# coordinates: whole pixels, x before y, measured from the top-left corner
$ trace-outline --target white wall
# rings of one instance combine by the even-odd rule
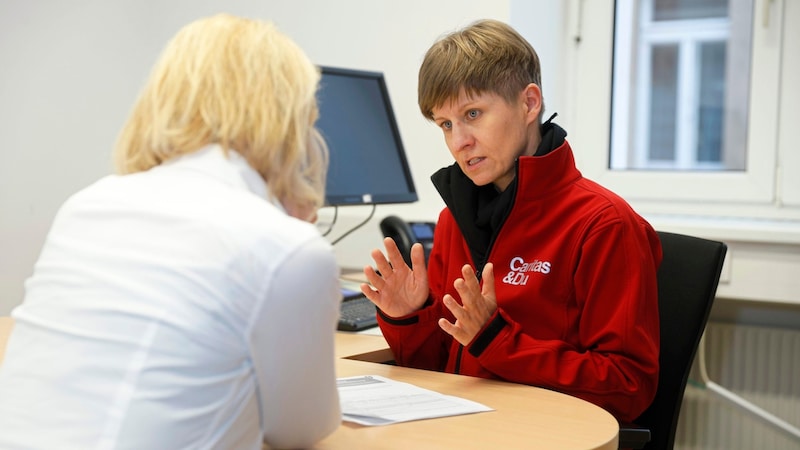
[[[196,18],[220,12],[272,20],[305,49],[315,63],[380,71],[385,73],[421,201],[412,205],[381,205],[370,223],[337,245],[337,255],[344,266],[369,264],[368,251],[381,243],[377,222],[390,213],[409,219],[434,219],[442,205],[427,176],[451,161],[438,131],[421,117],[416,106],[416,73],[424,52],[437,36],[479,18],[488,17],[508,21],[510,1],[452,0],[435,1],[313,0],[276,1],[234,0],[69,0],[3,0],[0,4],[0,228],[0,315],[5,315],[23,299],[23,282],[30,274],[56,210],[69,195],[111,171],[110,151],[117,133],[163,44],[184,24]],[[331,234],[332,239],[367,216],[369,207],[340,208],[338,225]],[[323,221],[332,212],[325,210],[321,214]]]
[[[110,154],[114,139],[162,46],[182,25],[196,18],[222,12],[272,20],[307,51],[317,64],[384,71],[420,199],[412,205],[380,205],[371,221],[335,246],[341,266],[358,267],[371,263],[369,252],[380,245],[379,220],[392,213],[409,220],[435,220],[443,204],[428,179],[431,173],[452,161],[438,129],[420,117],[416,103],[417,71],[424,52],[439,35],[484,17],[508,21],[524,35],[539,52],[543,68],[543,88],[547,113],[559,112],[558,122],[568,130],[573,141],[579,142],[583,130],[574,128],[574,76],[565,55],[584,26],[574,2],[539,0],[443,0],[435,2],[416,0],[391,1],[383,0],[260,0],[71,0],[1,0],[0,5],[0,221],[0,315],[4,315],[22,301],[24,280],[29,276],[58,206],[71,194],[111,171]],[[779,240],[755,246],[747,241],[746,233],[730,234],[733,230],[653,219],[657,228],[730,241],[732,254],[719,289],[721,296],[733,299],[798,304],[798,278],[793,275],[800,266],[800,245]],[[340,207],[338,222],[329,236],[332,241],[368,216],[370,207]],[[320,212],[320,229],[326,229],[334,212],[329,207]],[[589,151],[585,145],[575,152]]]

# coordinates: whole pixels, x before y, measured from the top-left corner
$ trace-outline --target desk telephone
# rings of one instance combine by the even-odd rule
[[[406,263],[411,267],[410,252],[411,246],[418,241],[423,245],[426,263],[433,245],[433,239],[435,227],[435,223],[431,222],[405,221],[394,215],[389,215],[380,222],[380,229],[385,237],[391,237],[396,243]]]

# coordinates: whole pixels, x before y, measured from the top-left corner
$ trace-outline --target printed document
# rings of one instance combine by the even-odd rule
[[[337,382],[343,416],[343,420],[369,426],[390,424],[401,422],[490,411],[494,410],[479,403],[457,397],[445,395],[406,383],[396,381],[376,375],[339,378]]]

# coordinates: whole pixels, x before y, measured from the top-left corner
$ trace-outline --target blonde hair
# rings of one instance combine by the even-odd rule
[[[123,174],[145,171],[170,159],[196,151],[210,144],[219,144],[226,152],[232,149],[244,157],[269,185],[271,194],[279,200],[294,205],[320,207],[323,203],[329,151],[314,125],[318,115],[316,94],[320,78],[319,71],[295,43],[269,23],[221,14],[195,21],[182,28],[165,47],[118,138],[114,154],[116,170]]]
[[[423,115],[430,121],[433,117],[433,109],[442,106],[445,102],[457,98],[462,89],[470,96],[485,92],[495,93],[509,102],[513,101],[528,84],[533,83],[541,88],[541,70],[538,56],[533,47],[517,32],[511,26],[496,20],[486,19],[477,21],[462,29],[443,36],[427,51],[419,71],[418,84],[418,104]],[[540,119],[545,108],[542,104]]]

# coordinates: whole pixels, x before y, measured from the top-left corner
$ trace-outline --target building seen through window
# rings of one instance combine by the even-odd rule
[[[741,171],[746,169],[747,161],[746,153],[753,7],[753,0],[618,0],[615,7],[614,52],[610,168],[616,170],[632,169]]]

